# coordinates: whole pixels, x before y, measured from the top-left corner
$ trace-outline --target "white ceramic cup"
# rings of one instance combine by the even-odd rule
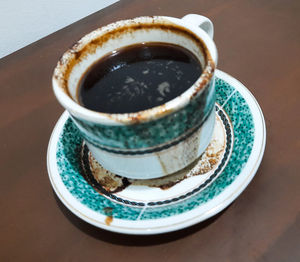
[[[137,179],[147,179],[165,176],[175,172],[185,167],[199,157],[209,144],[213,132],[215,117],[214,107],[215,99],[214,74],[217,62],[217,52],[213,39],[213,26],[210,20],[204,16],[189,14],[181,19],[161,16],[149,17],[140,17],[132,19],[119,21],[100,28],[83,37],[73,47],[66,51],[56,66],[53,76],[53,90],[58,100],[69,112],[74,122],[80,131],[89,149],[97,161],[106,169],[121,176]],[[165,104],[135,113],[111,114],[92,111],[80,105],[76,95],[78,84],[82,76],[91,65],[106,55],[119,48],[143,42],[159,42],[175,44],[185,48],[192,52],[197,58],[202,66],[203,72],[192,86],[179,96]]]

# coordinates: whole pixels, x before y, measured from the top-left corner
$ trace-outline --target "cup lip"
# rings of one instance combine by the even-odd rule
[[[131,19],[118,21],[99,28],[84,36],[63,54],[56,66],[52,78],[52,84],[54,93],[58,101],[74,116],[84,120],[104,125],[128,125],[147,122],[158,119],[177,111],[183,108],[192,100],[201,93],[210,82],[213,77],[217,62],[217,50],[213,40],[209,37],[205,31],[195,25],[187,23],[181,19],[164,16],[144,16]],[[204,50],[206,58],[206,65],[202,73],[195,83],[179,96],[161,105],[148,109],[131,113],[117,113],[113,114],[93,111],[80,105],[73,100],[67,90],[68,80],[66,80],[66,73],[70,68],[70,64],[76,60],[80,52],[89,44],[90,44],[98,38],[118,28],[130,25],[140,25],[148,22],[158,24],[164,24],[175,27],[190,34],[198,41],[200,41],[201,45]]]

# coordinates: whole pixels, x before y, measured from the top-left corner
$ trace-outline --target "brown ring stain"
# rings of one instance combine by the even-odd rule
[[[74,66],[88,55],[94,53],[95,51],[109,40],[121,37],[125,33],[131,33],[140,30],[146,30],[157,29],[170,32],[187,37],[196,43],[204,55],[205,61],[206,64],[202,74],[196,83],[196,88],[190,98],[192,100],[209,82],[213,75],[215,68],[215,64],[208,49],[202,39],[201,39],[191,31],[186,28],[165,20],[163,20],[152,18],[152,23],[146,22],[135,21],[135,19],[122,21],[111,24],[98,29],[87,35],[82,38],[67,51],[63,55],[59,61],[54,71],[53,77],[66,94],[71,98],[67,87],[70,74]],[[123,122],[129,124],[133,124],[150,120],[154,108],[142,111],[141,112],[126,114],[127,118],[124,122],[119,114],[112,114],[98,113],[119,122]],[[161,118],[175,110],[166,109],[165,104],[156,107],[157,111],[155,114],[155,118]],[[94,32],[101,30],[100,35],[95,38],[90,40],[86,43],[83,42]],[[123,21],[125,25],[119,26]]]

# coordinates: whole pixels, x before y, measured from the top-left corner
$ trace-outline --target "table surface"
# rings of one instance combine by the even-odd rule
[[[299,157],[300,141],[299,135],[300,123],[298,104],[300,99],[300,30],[300,2],[296,0],[215,0],[211,1],[179,0],[123,0],[63,29],[0,60],[0,78],[1,84],[0,107],[0,147],[1,175],[0,192],[1,216],[0,220],[1,232],[1,242],[0,261],[88,261],[103,259],[110,261],[287,261],[300,261],[300,161]],[[165,15],[181,17],[189,13],[197,13],[207,16],[213,21],[215,28],[215,40],[219,53],[219,61],[218,68],[232,75],[244,83],[254,95],[260,104],[265,117],[267,129],[267,144],[263,160],[253,180],[240,197],[221,213],[206,221],[186,229],[166,234],[150,236],[131,236],[113,233],[96,228],[82,221],[65,208],[55,195],[49,182],[46,165],[46,155],[49,138],[56,122],[63,110],[54,97],[51,86],[51,76],[57,61],[63,52],[82,36],[95,28],[117,20],[143,15]]]

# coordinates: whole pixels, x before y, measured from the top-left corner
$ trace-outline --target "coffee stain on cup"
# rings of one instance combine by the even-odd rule
[[[198,35],[187,28],[172,22],[162,17],[155,16],[153,17],[139,17],[132,19],[119,21],[97,29],[83,37],[64,53],[58,62],[53,74],[52,80],[53,84],[59,88],[65,94],[64,99],[75,101],[70,93],[69,86],[70,75],[75,67],[88,57],[93,54],[99,49],[103,48],[104,45],[108,46],[111,41],[115,41],[126,36],[133,38],[135,32],[143,32],[147,33],[153,30],[174,34],[190,40],[199,48],[199,52],[203,55],[205,63],[203,66],[203,72],[202,76],[197,83],[194,91],[190,97],[191,101],[204,88],[211,79],[216,66],[208,49],[205,43]],[[97,112],[98,114],[104,117],[109,118],[117,122],[127,124],[134,124],[160,118],[171,113],[176,110],[173,108],[167,108],[164,106],[160,106],[157,111],[155,108],[137,113],[123,114],[121,118],[120,114],[109,114]],[[184,104],[175,109],[179,110]]]
[[[160,164],[164,174],[167,175],[168,175],[168,171],[166,165],[162,159],[161,158],[159,153],[156,153],[157,158]]]
[[[184,168],[176,172],[160,178],[148,179],[130,179],[119,176],[103,168],[94,158],[91,153],[87,151],[88,156],[87,159],[87,163],[82,163],[85,168],[84,176],[88,183],[92,185],[99,193],[104,194],[98,189],[100,188],[104,189],[107,193],[116,193],[124,190],[129,186],[143,186],[154,187],[166,190],[186,179],[193,176],[203,175],[215,169],[221,161],[225,151],[226,146],[225,131],[224,131],[219,117],[216,117],[216,125],[214,133],[210,143],[202,155],[189,164]],[[174,165],[178,161],[186,161],[184,156],[179,154],[175,154],[172,161],[166,162],[158,156],[164,172],[168,172],[168,168],[167,164]],[[197,137],[185,145],[187,148],[193,146],[197,148],[195,143],[200,141],[200,136],[195,136]],[[112,217],[112,209],[106,209],[105,213]],[[82,154],[82,160],[84,157],[82,152]],[[88,168],[89,173],[85,169]],[[108,218],[107,222],[111,221]],[[92,184],[91,181],[95,181]]]
[[[155,154],[161,166],[163,172],[165,176],[172,174],[181,169],[181,166],[185,167],[189,165],[193,162],[199,157],[198,150],[201,140],[201,135],[203,129],[199,128],[189,137],[185,139],[178,144],[174,145],[167,149],[162,151],[156,152]]]

